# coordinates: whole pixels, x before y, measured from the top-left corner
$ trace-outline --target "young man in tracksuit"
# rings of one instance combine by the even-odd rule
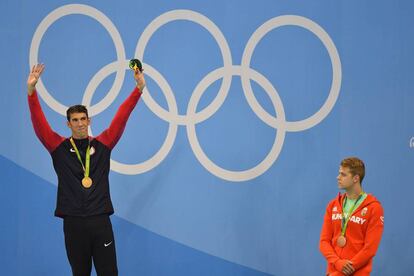
[[[354,157],[344,159],[341,162],[337,179],[339,188],[345,190],[345,193],[339,195],[328,204],[325,215],[320,238],[320,250],[328,262],[326,275],[353,275],[358,276],[369,275],[372,269],[372,262],[380,242],[384,225],[383,209],[380,203],[373,195],[365,193],[362,189],[361,183],[365,174],[365,167],[363,161]]]
[[[130,114],[137,103],[145,86],[145,80],[143,74],[137,68],[134,72],[134,77],[137,85],[130,95],[119,108],[109,127],[96,137],[88,136],[88,128],[90,121],[86,107],[81,105],[72,106],[67,111],[67,124],[71,131],[71,137],[67,138],[61,136],[52,130],[45,117],[39,102],[35,86],[44,70],[44,64],[34,65],[27,80],[28,90],[28,99],[32,122],[36,134],[42,143],[50,153],[58,179],[57,203],[55,216],[63,218],[66,251],[74,276],[85,276],[90,275],[93,261],[98,276],[113,276],[118,275],[114,237],[109,216],[114,212],[110,196],[109,187],[110,156],[113,148],[121,137]]]

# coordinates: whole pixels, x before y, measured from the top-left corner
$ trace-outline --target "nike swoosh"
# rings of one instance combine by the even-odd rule
[[[112,244],[112,241],[108,243],[104,243],[104,246],[107,247]]]
[[[70,152],[74,152],[76,151],[72,148],[70,148]]]

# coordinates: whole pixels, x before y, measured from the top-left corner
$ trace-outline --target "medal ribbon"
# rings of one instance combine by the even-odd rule
[[[84,171],[84,177],[89,177],[90,165],[90,144],[88,144],[88,146],[86,150],[85,162],[85,166],[81,158],[80,154],[72,137],[71,136],[70,141],[81,164]]]
[[[355,208],[358,204],[359,200],[366,194],[363,192],[361,192],[361,193],[355,202],[350,210],[346,219],[345,220],[345,215],[344,211],[346,204],[347,198],[346,196],[342,207],[342,216],[341,231],[341,235],[345,237],[345,233],[348,223]]]

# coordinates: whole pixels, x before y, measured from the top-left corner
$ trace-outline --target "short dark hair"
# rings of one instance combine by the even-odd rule
[[[66,112],[68,122],[69,120],[70,122],[70,115],[74,113],[85,113],[88,119],[88,112],[87,108],[83,105],[75,105],[70,107],[69,107]]]
[[[365,175],[365,166],[363,161],[356,157],[348,157],[341,161],[341,164],[340,164],[342,167],[349,168],[349,170],[353,176],[355,175],[359,175],[360,181],[361,184],[363,180]]]

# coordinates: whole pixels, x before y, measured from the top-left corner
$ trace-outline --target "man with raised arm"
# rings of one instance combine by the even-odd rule
[[[28,93],[28,99],[32,122],[36,135],[51,155],[58,182],[55,216],[63,218],[65,243],[68,258],[74,276],[90,275],[93,261],[98,276],[109,276],[118,275],[114,237],[109,216],[114,213],[110,195],[109,184],[110,158],[112,150],[119,140],[123,132],[128,119],[138,101],[145,86],[145,80],[142,72],[138,69],[134,70],[134,77],[137,85],[132,92],[119,108],[109,127],[96,137],[89,136],[88,127],[91,122],[86,107],[82,105],[71,106],[67,111],[67,125],[72,132],[69,138],[61,136],[52,130],[47,121],[41,108],[35,86],[46,67],[42,64],[36,64],[32,69],[27,79]]]

